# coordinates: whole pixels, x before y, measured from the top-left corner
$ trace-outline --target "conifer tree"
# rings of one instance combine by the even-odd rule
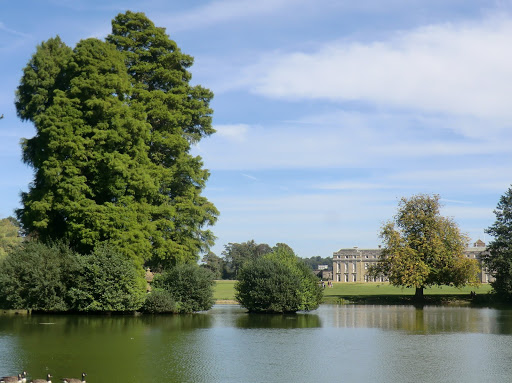
[[[113,32],[105,42],[93,38],[80,41],[74,49],[68,48],[58,36],[42,43],[27,65],[18,88],[16,105],[19,117],[32,122],[36,128],[36,136],[23,141],[23,160],[34,168],[34,181],[22,196],[23,207],[17,213],[26,232],[44,241],[63,239],[79,252],[88,253],[99,242],[107,240],[138,262],[165,265],[196,260],[200,251],[205,250],[213,243],[213,234],[206,228],[217,220],[218,211],[201,193],[208,176],[200,158],[190,155],[191,144],[214,132],[211,127],[210,90],[189,86],[190,74],[186,69],[192,64],[192,58],[181,53],[174,42],[141,13],[128,12],[117,16],[113,23]]]
[[[485,231],[494,237],[493,238],[488,247],[489,254],[484,257],[485,264],[495,279],[491,283],[495,292],[500,298],[510,301],[512,297],[512,188],[509,188],[504,195],[502,195],[498,204],[494,211],[496,218],[495,222]]]

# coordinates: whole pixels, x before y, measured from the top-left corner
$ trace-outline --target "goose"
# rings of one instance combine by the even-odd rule
[[[50,377],[51,379],[52,375],[51,374],[47,374],[47,376],[46,380],[44,379],[35,379],[30,382],[32,383],[51,383]]]
[[[65,383],[86,383],[85,378],[86,375],[88,375],[84,372],[82,373],[82,377],[81,379],[73,378],[64,378],[61,380]]]
[[[22,374],[18,374],[17,376],[5,376],[0,378],[0,383],[21,383],[22,381]]]
[[[18,376],[5,376],[0,378],[0,383],[14,382],[18,382],[25,383],[26,381],[26,375],[27,375],[26,371],[21,372],[23,373],[16,375]]]

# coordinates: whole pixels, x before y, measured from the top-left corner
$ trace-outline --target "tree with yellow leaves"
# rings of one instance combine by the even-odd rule
[[[469,284],[476,284],[479,268],[478,261],[464,257],[464,250],[467,246],[469,241],[468,237],[460,232],[457,224],[450,218],[441,216],[440,211],[439,195],[430,195],[418,194],[408,199],[404,197],[399,202],[398,211],[393,220],[383,225],[380,235],[384,245],[379,261],[370,271],[371,276],[386,275],[392,285],[412,288],[416,288],[416,298],[423,298],[423,288],[435,285],[448,285],[459,287]]]

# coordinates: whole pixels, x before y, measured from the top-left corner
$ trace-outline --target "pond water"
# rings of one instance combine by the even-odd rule
[[[179,316],[102,317],[98,316],[0,316],[0,376],[26,370],[30,378],[43,378],[50,372],[55,383],[63,377],[80,377],[82,371],[87,372],[87,383],[144,382],[341,382],[493,382],[512,381],[512,311],[461,307],[427,307],[420,309],[409,306],[344,306],[324,305],[314,312],[294,315],[249,315],[237,305],[217,305],[207,313]]]

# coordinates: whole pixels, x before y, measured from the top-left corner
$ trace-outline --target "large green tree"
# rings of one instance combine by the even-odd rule
[[[461,233],[456,223],[451,219],[440,215],[440,204],[438,195],[426,195],[421,194],[406,198],[402,198],[399,203],[398,211],[393,220],[382,226],[381,235],[384,244],[378,264],[370,270],[370,275],[375,276],[381,274],[388,276],[391,285],[415,288],[417,297],[423,297],[423,288],[435,285],[449,285],[460,287],[470,283],[476,283],[479,269],[477,262],[464,256],[464,251],[468,243],[468,238]]]
[[[106,42],[95,39],[81,40],[73,50],[56,37],[42,43],[25,68],[17,94],[17,111],[20,118],[33,122],[36,128],[36,136],[23,142],[23,159],[35,169],[34,181],[22,196],[23,208],[16,212],[26,232],[44,241],[63,239],[81,253],[89,253],[96,243],[107,240],[139,263],[164,266],[198,259],[198,254],[213,244],[214,236],[207,227],[215,223],[218,211],[201,193],[209,174],[203,167],[201,159],[190,154],[191,145],[213,133],[209,103],[213,95],[209,90],[189,84],[191,76],[187,69],[192,65],[192,58],[182,53],[161,27],[157,28],[144,14],[128,12],[117,16],[112,23],[113,29]]]
[[[494,211],[496,218],[494,224],[485,231],[494,237],[487,247],[488,255],[484,256],[484,263],[495,279],[491,284],[494,290],[499,297],[509,301],[512,297],[512,188],[509,188],[501,198]]]

